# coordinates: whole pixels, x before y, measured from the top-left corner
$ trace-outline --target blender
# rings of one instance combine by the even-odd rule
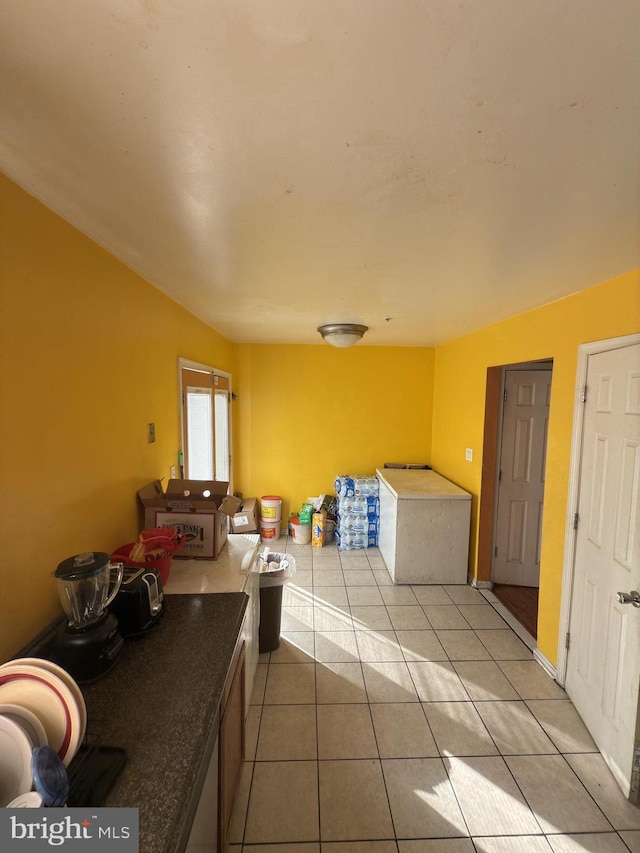
[[[59,564],[53,575],[56,579],[59,597],[68,621],[58,630],[54,643],[52,659],[68,671],[80,683],[94,681],[107,673],[115,663],[124,641],[118,630],[118,620],[107,608],[119,590],[123,575],[123,563],[112,563],[109,555],[101,552],[86,552],[68,558]],[[114,568],[115,580],[111,589],[111,574]]]

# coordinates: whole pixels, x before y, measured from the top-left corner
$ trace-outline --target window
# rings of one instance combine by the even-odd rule
[[[208,367],[180,359],[180,389],[182,432],[183,476],[187,479],[203,479],[231,482],[230,407],[230,395],[231,377],[227,374]]]

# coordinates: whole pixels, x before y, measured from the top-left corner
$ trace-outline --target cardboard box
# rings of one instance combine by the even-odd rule
[[[186,536],[186,544],[174,554],[174,559],[216,559],[226,542],[229,523],[228,519],[234,515],[240,506],[240,499],[227,494],[229,483],[220,481],[190,480],[170,480],[165,493],[160,480],[156,480],[138,491],[138,496],[145,509],[145,527],[175,526],[183,529]]]
[[[259,528],[259,508],[257,498],[247,498],[242,501],[241,506],[231,518],[231,531],[236,534],[241,533],[257,532]]]

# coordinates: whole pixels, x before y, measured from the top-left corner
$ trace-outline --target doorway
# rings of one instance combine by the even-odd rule
[[[491,587],[493,594],[530,638],[530,645],[535,644],[537,628],[540,551],[546,458],[546,445],[552,371],[552,360],[508,365],[488,369],[482,491],[483,499],[480,513],[478,578],[483,586]]]

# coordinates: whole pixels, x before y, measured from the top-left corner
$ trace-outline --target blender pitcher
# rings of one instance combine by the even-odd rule
[[[123,563],[112,563],[109,555],[102,552],[85,552],[66,559],[59,564],[54,574],[62,607],[67,615],[69,628],[81,631],[100,621],[108,606],[119,590],[123,575]],[[110,592],[112,568],[117,570],[114,584]]]

